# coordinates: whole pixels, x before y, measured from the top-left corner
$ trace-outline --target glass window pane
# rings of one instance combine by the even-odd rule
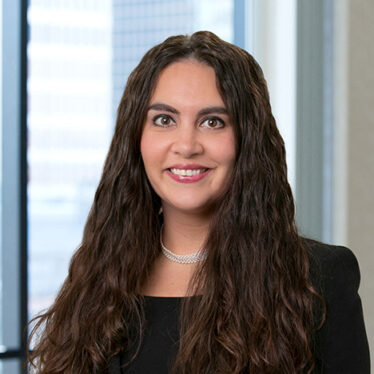
[[[0,374],[19,374],[21,371],[21,364],[19,359],[5,359],[0,361]]]
[[[100,174],[112,129],[110,108],[111,92],[111,1],[96,1],[90,2],[83,0],[59,2],[31,0],[28,12],[30,35],[28,50],[29,71],[28,84],[29,109],[28,114],[28,132],[29,136],[28,151],[29,178],[28,185],[29,237],[29,312],[31,317],[51,304],[66,275],[70,258],[80,242],[84,224]]]

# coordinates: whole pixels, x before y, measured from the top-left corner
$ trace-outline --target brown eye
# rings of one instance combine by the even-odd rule
[[[166,127],[174,123],[173,119],[170,116],[166,115],[158,115],[160,116],[156,116],[153,120],[153,123],[157,126]]]
[[[206,119],[202,122],[202,126],[204,126],[208,128],[215,129],[221,128],[224,127],[224,123],[221,119],[217,118],[210,118]]]
[[[170,122],[170,118],[164,117],[162,118],[161,119],[161,123],[164,125],[168,125]]]

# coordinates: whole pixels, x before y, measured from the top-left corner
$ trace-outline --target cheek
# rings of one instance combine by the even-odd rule
[[[140,150],[146,172],[149,178],[153,174],[158,174],[163,167],[165,160],[165,147],[162,143],[161,139],[157,139],[155,135],[144,130],[140,143]]]
[[[154,146],[152,143],[151,135],[150,137],[147,132],[144,132],[141,138],[140,147],[141,155],[145,166],[147,167],[150,162],[153,158],[154,150]]]
[[[233,167],[234,163],[235,163],[236,153],[236,148],[235,139],[233,135],[229,134],[221,139],[220,138],[219,146],[216,146],[215,149],[216,154],[219,159],[221,163],[227,165],[227,167]]]

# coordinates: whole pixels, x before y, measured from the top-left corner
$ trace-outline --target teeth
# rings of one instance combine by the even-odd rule
[[[206,171],[208,169],[196,169],[192,170],[180,169],[171,168],[170,171],[174,174],[180,175],[183,176],[193,176],[199,174],[200,174]]]

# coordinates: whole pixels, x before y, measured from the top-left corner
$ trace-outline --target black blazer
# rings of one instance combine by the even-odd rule
[[[326,322],[316,335],[314,342],[314,349],[316,356],[316,365],[315,374],[370,374],[370,361],[368,343],[365,329],[361,302],[358,292],[360,280],[360,273],[356,257],[348,248],[328,245],[309,240],[304,240],[310,257],[311,269],[311,279],[313,284],[325,299],[327,309]],[[121,374],[119,354],[111,358],[108,374]]]
[[[333,374],[370,374],[370,360],[368,343],[365,328],[361,302],[358,292],[360,281],[360,273],[357,259],[349,248],[327,245],[315,241],[306,240],[310,255],[312,282],[325,299],[327,309],[326,322],[316,335],[315,344],[315,350],[317,357],[317,367],[314,373]]]

